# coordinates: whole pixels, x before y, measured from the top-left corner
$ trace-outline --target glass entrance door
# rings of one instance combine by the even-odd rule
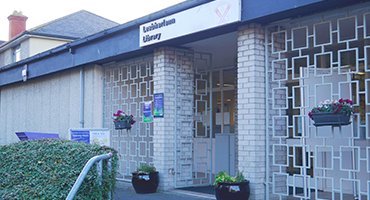
[[[236,68],[227,68],[201,72],[197,72],[195,76],[195,84],[196,88],[194,98],[195,113],[194,122],[193,164],[193,181],[195,185],[212,184],[215,174],[221,171],[225,171],[233,175],[235,174],[235,151],[236,143],[235,136],[236,86]]]
[[[215,167],[213,169],[213,174],[216,174],[221,171],[225,171],[231,175],[235,175],[235,151],[236,147],[235,128],[235,111],[236,103],[235,99],[236,95],[235,88],[236,90],[236,68],[231,68],[229,69],[225,69],[214,71],[212,73],[213,84],[212,85],[212,99],[213,105],[212,114],[213,118],[212,125],[213,127],[212,136],[214,143],[214,152],[215,154],[213,162]]]

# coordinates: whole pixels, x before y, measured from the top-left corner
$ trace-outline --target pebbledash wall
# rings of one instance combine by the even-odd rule
[[[102,127],[102,113],[103,105],[102,96],[103,92],[102,69],[99,65],[92,65],[79,69],[71,70],[36,79],[30,80],[22,84],[17,84],[2,86],[0,90],[0,111],[1,115],[0,120],[0,144],[7,144],[19,141],[14,132],[30,131],[52,133],[58,133],[63,138],[69,138],[68,133],[68,129],[81,127],[80,113],[83,112],[85,117],[83,120],[85,127],[93,127],[97,128]],[[81,110],[80,97],[81,86],[80,81],[80,70],[84,71],[83,78],[85,82],[84,86],[85,96],[84,108]]]
[[[289,198],[304,199],[344,199],[355,196],[370,199],[370,90],[369,43],[370,33],[370,3],[363,3],[358,5],[335,9],[304,17],[279,21],[272,19],[238,24],[226,32],[236,31],[237,55],[237,131],[237,167],[250,181],[251,199],[285,199]],[[19,83],[8,84],[0,87],[0,145],[18,141],[13,132],[24,131],[57,132],[67,139],[67,129],[80,127],[82,122],[85,127],[106,127],[112,130],[112,146],[120,152],[119,179],[128,179],[132,171],[142,163],[154,164],[160,173],[160,190],[167,190],[193,184],[192,176],[194,105],[194,76],[196,70],[193,51],[176,45],[157,44],[151,50],[139,55],[115,58],[71,69]],[[334,99],[342,97],[355,98],[356,113],[352,125],[339,129],[315,128],[307,116],[307,111],[320,100],[316,96]],[[145,101],[152,101],[154,93],[164,93],[164,118],[155,118],[153,123],[141,123],[141,109]],[[136,116],[138,121],[129,132],[114,130],[111,115],[118,109],[127,110]],[[84,105],[81,109],[80,96],[81,74],[84,82]],[[255,6],[257,1],[242,1],[244,5]],[[349,158],[356,165],[346,165]],[[320,1],[306,1],[307,5]],[[85,114],[81,122],[80,110]],[[263,8],[256,12],[268,12]]]

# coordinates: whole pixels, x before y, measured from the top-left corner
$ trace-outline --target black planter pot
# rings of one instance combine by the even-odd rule
[[[116,121],[114,122],[115,128],[116,130],[125,129],[131,129],[131,124],[127,121]]]
[[[347,125],[351,124],[350,119],[350,115],[345,114],[341,113],[313,113],[312,116],[313,121],[315,122],[314,125],[315,126],[338,126]]]
[[[215,191],[216,199],[219,200],[248,200],[250,195],[249,181],[246,180],[246,181],[235,183],[220,183],[215,187]]]
[[[139,173],[136,172],[132,173],[132,184],[137,194],[138,193],[144,194],[147,193],[155,193],[157,189],[159,182],[159,177],[158,172],[144,173]]]

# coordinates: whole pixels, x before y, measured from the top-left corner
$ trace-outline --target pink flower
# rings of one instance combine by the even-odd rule
[[[312,116],[313,114],[311,110],[308,114],[308,115],[312,120]]]
[[[353,101],[349,99],[346,99],[345,102],[351,105],[353,105]]]
[[[308,113],[308,116],[312,119],[313,116],[317,113],[340,113],[345,114],[350,116],[351,115],[354,113],[353,105],[353,101],[350,99],[345,99],[341,98],[337,100],[326,100],[310,110],[312,111]]]
[[[339,104],[337,110],[336,109],[335,113],[339,113],[341,110],[343,106],[342,104]]]
[[[133,115],[126,114],[125,112],[121,110],[117,110],[117,112],[115,113],[113,113],[113,121],[115,122],[122,121],[126,121],[130,123],[131,125],[135,123],[136,122]]]

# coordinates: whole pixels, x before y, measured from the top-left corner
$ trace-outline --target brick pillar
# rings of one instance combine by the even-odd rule
[[[160,190],[167,190],[175,187],[175,172],[177,176],[177,182],[181,184],[192,181],[192,144],[193,112],[193,98],[194,93],[193,84],[194,77],[193,66],[193,52],[182,49],[164,47],[156,50],[154,53],[154,93],[164,93],[164,118],[154,118],[154,134],[153,138],[154,146],[154,164],[160,175]]]
[[[238,108],[238,125],[237,129],[238,145],[238,170],[243,172],[246,178],[250,180],[251,195],[251,199],[265,199],[265,190],[264,186],[265,176],[265,115],[266,110],[265,105],[265,64],[264,31],[263,27],[257,24],[250,24],[239,29],[238,34],[238,62],[237,66],[238,88],[237,96]]]

